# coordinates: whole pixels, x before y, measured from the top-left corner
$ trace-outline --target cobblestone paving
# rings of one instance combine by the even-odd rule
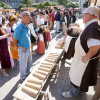
[[[63,91],[67,91],[71,88],[69,79],[69,75],[68,75],[70,67],[70,64],[72,60],[67,60],[65,64],[65,65],[60,63],[60,71],[58,77],[59,78],[55,78],[53,75],[52,77],[50,76],[48,80],[46,85],[45,85],[44,89],[49,95],[49,100],[91,100],[92,97],[94,93],[94,87],[90,87],[89,92],[86,93],[81,95],[78,97],[74,99],[66,99],[61,95]],[[1,66],[0,69],[0,100],[14,100],[12,94],[13,96],[13,94],[16,90],[19,83],[22,83],[20,82],[19,71],[19,65],[18,61],[15,61],[15,67],[11,70],[6,71],[9,73],[9,77],[4,77],[1,71]],[[52,49],[52,45],[57,42],[57,40],[63,36],[63,34],[61,33],[57,34],[52,31],[52,41],[50,42],[50,46],[49,46],[47,51],[46,49],[46,53],[48,53],[49,50]],[[35,64],[36,61],[40,59],[44,56],[36,54],[37,55],[33,56],[33,62],[31,70],[34,70]],[[43,99],[41,96],[37,99],[39,100],[43,100]],[[33,49],[36,49],[36,45],[35,48]],[[81,21],[78,22],[81,23]],[[99,82],[99,79],[98,80]]]

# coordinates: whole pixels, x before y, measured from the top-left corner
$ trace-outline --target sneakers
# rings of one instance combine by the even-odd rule
[[[10,75],[8,74],[2,74],[7,77]]]
[[[66,98],[71,98],[70,92],[63,92],[62,95]]]
[[[24,83],[25,79],[21,79],[20,79],[22,83],[23,81]]]
[[[31,72],[30,73],[26,73],[26,77],[28,77]]]

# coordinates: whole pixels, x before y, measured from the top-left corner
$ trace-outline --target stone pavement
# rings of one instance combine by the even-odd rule
[[[63,91],[67,91],[71,88],[69,78],[68,72],[69,73],[70,66],[72,59],[70,60],[66,60],[66,63],[64,64],[60,63],[60,71],[58,77],[58,78],[53,77],[55,76],[50,76],[48,80],[43,89],[44,90],[49,94],[49,100],[91,100],[92,97],[94,93],[94,87],[90,87],[89,92],[86,93],[81,95],[78,97],[74,99],[66,99],[61,95]],[[11,70],[6,71],[8,72],[10,76],[9,77],[5,77],[2,75],[1,68],[0,69],[0,100],[14,100],[12,94],[13,96],[13,94],[16,90],[19,83],[22,83],[20,82],[19,71],[19,65],[18,61],[15,61],[15,67]],[[50,46],[49,46],[47,51],[46,49],[46,53],[47,53],[52,49],[52,45],[56,43],[58,39],[59,39],[64,35],[61,33],[57,34],[53,31],[51,32],[52,37],[52,41],[50,42]],[[41,55],[35,54],[37,55],[33,56],[33,62],[31,70],[35,70],[34,69],[36,66],[36,62],[40,61],[40,59],[41,59],[46,55]],[[43,100],[42,96],[41,96],[37,99],[39,100]],[[78,21],[80,23],[83,21],[80,21],[82,20]],[[36,49],[36,45],[35,48],[33,49]],[[98,80],[99,82],[99,79]]]
[[[14,92],[15,92],[17,88],[19,83],[21,83],[19,73],[19,61],[15,60],[15,65],[13,69],[9,70],[7,70],[7,71],[9,75],[9,77],[5,77],[2,73],[1,66],[0,64],[0,100],[13,100],[13,96],[12,96]],[[51,40],[50,45],[46,51],[45,55],[37,55],[39,54],[33,55],[32,59],[33,61],[31,62],[33,62],[31,70],[34,70],[35,66],[36,68],[36,63],[40,61],[42,59],[43,59],[44,56],[51,50],[53,45],[57,42],[57,40],[61,38],[63,35],[62,33],[56,34],[54,30],[52,32],[51,30],[52,42]],[[35,44],[34,49],[36,53],[36,49],[37,47]]]
[[[66,60],[66,63],[64,64],[60,63],[60,71],[58,77],[58,78],[53,77],[55,76],[51,77],[50,77],[49,81],[48,81],[46,89],[44,89],[49,95],[49,100],[92,100],[92,98],[94,94],[95,91],[93,90],[97,87],[90,87],[88,92],[80,95],[76,98],[67,99],[65,98],[61,95],[63,91],[69,91],[71,87],[68,73],[69,73],[70,66],[71,60]],[[39,97],[38,100],[41,100],[41,97]],[[100,80],[98,77],[98,82],[100,82]],[[42,100],[44,100],[43,98]]]

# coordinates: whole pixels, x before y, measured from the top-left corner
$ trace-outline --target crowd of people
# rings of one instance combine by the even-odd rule
[[[84,30],[80,29],[79,25],[75,24],[73,27],[69,27],[74,23],[82,16],[82,9],[66,9],[62,10],[60,9],[56,9],[36,10],[32,12],[24,11],[18,15],[18,11],[16,15],[9,14],[8,20],[6,24],[6,18],[3,16],[0,17],[0,57],[2,72],[4,76],[9,76],[9,75],[6,70],[6,69],[10,69],[14,67],[14,59],[19,61],[20,74],[20,78],[23,82],[26,78],[28,74],[29,75],[30,74],[30,70],[32,63],[32,55],[36,56],[34,55],[37,53],[41,55],[45,54],[45,51],[49,45],[49,41],[50,42],[52,38],[50,32],[51,30],[55,30],[55,33],[58,34],[62,31],[65,36],[64,37],[64,44],[66,41],[67,36],[68,38],[68,34],[71,37],[67,42],[64,55],[61,61],[64,63],[66,59],[71,59],[73,56],[73,60],[71,64],[71,68],[69,74],[72,87],[70,91],[71,92],[63,92],[62,95],[67,98],[73,97],[77,97],[80,93],[88,91],[88,87],[92,85],[96,85],[97,69],[99,59],[98,54],[99,49],[100,51],[100,27],[98,24],[98,19],[97,21],[99,11],[97,7],[89,7],[83,11],[83,20],[86,27]],[[35,52],[33,48],[36,43],[37,45],[37,52]],[[97,59],[89,61],[91,60],[89,59],[95,59],[93,58],[97,57]],[[79,73],[76,72],[79,71]],[[56,25],[55,27],[53,26]]]
[[[45,54],[45,50],[49,44],[49,43],[51,40],[50,30],[53,30],[54,28],[54,22],[56,22],[55,32],[58,33],[62,30],[63,27],[63,32],[65,33],[71,22],[74,23],[75,23],[77,15],[80,14],[81,14],[82,11],[78,9],[64,9],[66,10],[57,9],[53,10],[53,9],[45,10],[36,10],[32,12],[25,11],[19,14],[17,11],[15,14],[10,14],[10,12],[5,13],[5,15],[1,16],[0,27],[5,31],[4,34],[1,30],[1,36],[6,36],[4,39],[0,40],[2,42],[4,43],[1,44],[5,44],[3,41],[7,40],[6,41],[7,43],[6,47],[5,47],[1,45],[2,50],[4,51],[4,49],[8,52],[10,53],[6,54],[6,51],[1,57],[1,64],[3,70],[2,70],[4,75],[7,76],[8,76],[7,72],[6,71],[6,67],[9,68],[13,68],[14,66],[14,60],[12,59],[18,60],[22,62],[24,62],[25,57],[21,61],[20,57],[20,53],[21,51],[17,49],[19,48],[23,49],[30,48],[31,45],[31,52],[34,56],[36,53],[33,49],[35,44],[37,43],[37,53],[40,54]],[[7,64],[10,66],[6,66],[5,64],[10,63],[12,64]],[[26,79],[21,77],[22,80]],[[3,61],[2,60],[8,60],[6,61],[8,62]],[[19,33],[24,33],[24,35],[21,34]],[[27,52],[23,50],[21,50],[24,52]],[[25,66],[21,64],[19,64],[22,66]],[[10,57],[6,57],[7,55]],[[26,73],[25,71],[24,76]],[[19,21],[22,20],[21,22]],[[4,56],[5,58],[3,59]],[[26,34],[26,38],[25,36]],[[25,62],[27,62],[26,60]],[[28,58],[27,59],[28,61]]]

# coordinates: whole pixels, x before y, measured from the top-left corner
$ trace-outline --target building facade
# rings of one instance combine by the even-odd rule
[[[5,5],[9,5],[14,9],[18,9],[19,5],[22,1],[23,0],[0,0],[0,5],[1,3],[1,2],[5,2],[7,4]],[[35,0],[35,3],[42,3],[46,1],[55,1],[53,0]]]

